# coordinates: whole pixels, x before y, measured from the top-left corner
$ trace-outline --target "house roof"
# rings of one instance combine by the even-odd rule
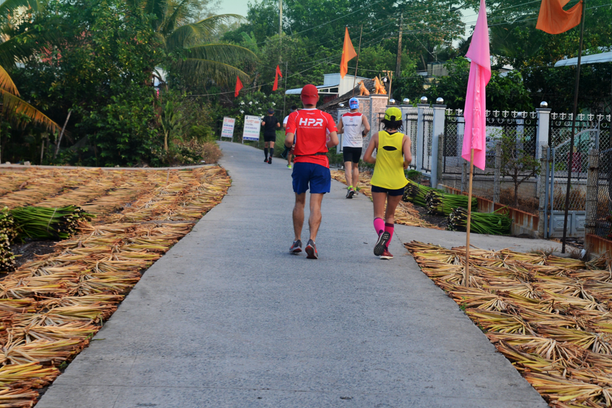
[[[590,64],[601,63],[612,62],[612,51],[608,51],[610,52],[606,52],[584,56],[581,57],[581,64]],[[560,60],[555,63],[554,67],[571,66],[577,65],[577,57],[573,57],[575,58],[571,58]]]
[[[326,85],[320,85],[315,87],[318,89],[324,91],[329,91],[329,93],[332,93],[330,88],[334,88],[339,86],[339,84],[330,84]],[[294,89],[290,89],[285,92],[285,94],[294,94],[298,95],[302,93],[301,92],[302,88],[296,88]]]
[[[318,107],[320,109],[328,109],[337,107],[341,103],[347,103],[351,97],[359,95],[359,89],[360,85],[358,84],[352,89],[344,94],[337,97]],[[365,88],[374,94],[375,85],[374,87],[374,79],[367,79],[363,80]],[[385,88],[388,93],[388,88],[387,83],[381,82]]]

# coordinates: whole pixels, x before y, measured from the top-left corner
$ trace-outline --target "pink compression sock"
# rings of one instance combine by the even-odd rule
[[[374,218],[374,220],[373,222],[376,233],[380,235],[385,229],[385,224],[383,219],[381,218]]]
[[[390,237],[387,243],[387,248],[389,247],[391,240],[393,236],[394,230],[394,224],[385,223],[384,226],[384,228],[385,232],[389,232],[390,233]]]

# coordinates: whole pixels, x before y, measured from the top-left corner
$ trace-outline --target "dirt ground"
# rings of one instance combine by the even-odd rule
[[[52,241],[33,241],[22,244],[18,244],[11,246],[12,250],[16,257],[15,259],[17,267],[19,267],[28,261],[34,259],[36,255],[44,255],[55,251],[55,246],[56,242]]]
[[[436,225],[443,229],[446,229],[448,223],[447,221],[447,217],[438,215],[432,215],[427,213],[427,208],[415,205],[414,204],[414,208],[418,210],[420,217],[427,222],[431,224]]]

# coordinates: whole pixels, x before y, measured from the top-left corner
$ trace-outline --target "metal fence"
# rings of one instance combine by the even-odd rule
[[[495,143],[505,137],[510,136],[517,141],[517,150],[522,151],[526,154],[535,157],[536,147],[537,118],[535,112],[497,111],[490,111],[486,110],[486,170],[474,169],[474,174],[491,174],[495,166]],[[465,124],[462,110],[455,110],[447,109],[445,120],[445,130],[443,144],[443,172],[447,174],[462,174],[462,163],[461,154]],[[521,171],[528,171],[531,169],[524,169]]]
[[[571,186],[569,196],[568,207],[569,211],[583,211],[586,204],[586,181],[588,173],[588,156],[591,149],[610,149],[610,122],[605,120],[605,115],[591,115],[579,114],[576,118],[574,144],[571,146],[572,114],[556,113],[551,113],[549,136],[549,145],[551,149],[550,177],[547,183],[551,183],[552,187],[547,190],[551,192],[552,210],[565,210],[565,204],[567,192],[567,181],[570,171],[569,163],[570,155],[572,160],[571,169]],[[608,161],[600,160],[600,166]]]
[[[595,224],[595,234],[601,237],[612,240],[612,164],[611,115],[597,115],[594,119],[596,120],[599,131],[598,145],[599,149],[599,158],[597,192],[597,206]]]
[[[431,172],[432,162],[431,164],[432,156],[432,150],[433,128],[433,109],[428,109],[423,111],[422,115],[423,137],[423,148],[419,149],[422,155],[420,159],[420,163],[422,163],[422,169],[428,172]]]
[[[409,167],[415,170],[416,166],[416,160],[415,160],[417,152],[417,140],[418,118],[418,114],[415,110],[415,112],[409,112],[405,115],[404,124],[404,132],[409,138],[411,142],[411,155],[413,159]]]
[[[545,185],[546,203],[544,210],[546,236],[558,236],[562,233],[566,208],[568,213],[567,228],[567,236],[583,236],[586,224],[595,225],[595,233],[605,238],[610,232],[610,169],[612,162],[610,140],[610,115],[577,115],[575,125],[574,140],[572,145],[572,115],[551,113],[549,136],[549,146],[547,153]],[[593,148],[599,157],[599,170],[594,170],[589,163],[589,153]],[[595,220],[586,218],[594,216],[587,214],[586,207],[589,200],[596,202]],[[598,171],[596,188],[589,187],[588,177],[591,171]],[[571,181],[570,188],[568,193],[568,177]]]

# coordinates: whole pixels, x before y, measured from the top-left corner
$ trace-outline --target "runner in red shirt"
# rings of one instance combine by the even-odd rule
[[[335,123],[332,116],[315,108],[319,98],[317,89],[314,85],[308,84],[302,88],[301,97],[304,109],[291,113],[287,121],[285,145],[289,147],[295,144],[294,151],[295,158],[292,175],[294,192],[296,197],[293,213],[293,220],[295,239],[290,249],[291,253],[296,254],[302,252],[301,234],[304,221],[304,212],[306,197],[306,192],[310,187],[310,209],[309,224],[310,236],[305,250],[309,259],[318,259],[318,254],[315,242],[321,220],[321,205],[324,194],[330,192],[331,186],[331,178],[327,154],[328,148],[336,146],[339,142]]]

